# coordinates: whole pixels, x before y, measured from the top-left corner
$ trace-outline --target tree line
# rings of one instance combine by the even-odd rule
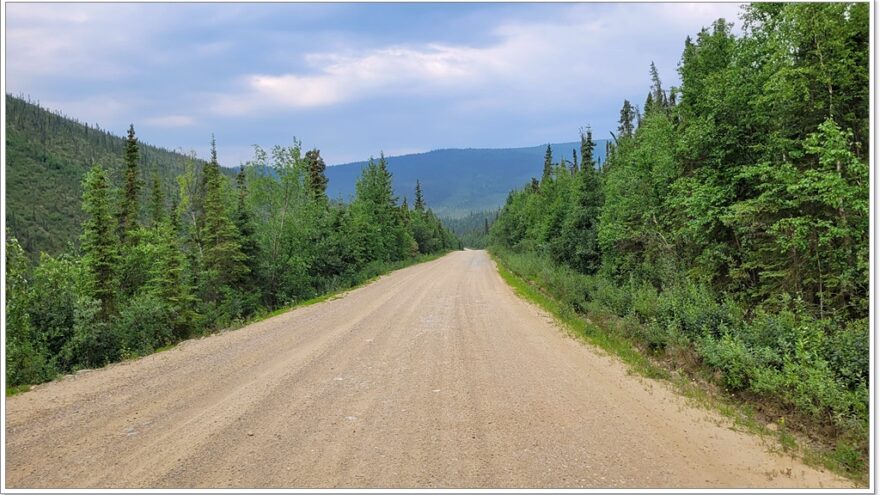
[[[445,217],[440,219],[444,226],[457,236],[464,248],[485,249],[488,245],[490,228],[499,214],[499,210],[484,210],[482,211],[474,211],[462,217]]]
[[[177,179],[178,189],[169,195],[156,170],[145,182],[140,157],[142,147],[131,126],[122,152],[125,164],[119,188],[103,165],[94,165],[83,178],[81,241],[57,255],[42,253],[34,264],[13,234],[7,230],[6,255],[6,385],[41,383],[63,373],[145,354],[187,338],[208,333],[332,291],[350,287],[418,257],[457,248],[458,242],[426,205],[418,184],[413,208],[393,195],[392,178],[383,155],[362,170],[353,200],[347,204],[327,198],[325,164],[318,149],[304,152],[299,141],[267,151],[257,147],[254,159],[242,166],[234,179],[220,167],[213,138],[208,162],[190,156]]]
[[[831,431],[842,463],[854,468],[867,459],[869,363],[869,172],[869,7],[865,4],[752,4],[742,10],[743,34],[735,36],[723,18],[686,41],[678,70],[682,85],[665,89],[653,63],[650,68],[651,86],[642,108],[625,100],[605,164],[594,164],[591,130],[581,132],[581,166],[554,159],[549,148],[542,177],[511,193],[491,231],[495,252],[517,272],[537,280],[576,311],[615,316],[619,331],[658,357],[684,367],[683,355],[695,357],[721,387],[745,397],[756,397],[770,415],[799,419],[805,430]]]

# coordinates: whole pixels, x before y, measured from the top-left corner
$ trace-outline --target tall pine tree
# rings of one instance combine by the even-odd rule
[[[634,130],[633,124],[634,118],[634,111],[633,107],[629,101],[625,99],[620,112],[618,131],[619,138],[632,137]]]
[[[82,209],[86,213],[81,240],[84,266],[87,274],[87,289],[90,295],[101,303],[101,314],[104,319],[108,318],[114,307],[117,284],[116,275],[119,247],[119,241],[114,228],[111,201],[111,188],[106,171],[99,165],[95,165],[86,175],[83,185]]]
[[[550,145],[548,143],[545,153],[544,164],[542,176],[542,183],[550,179],[552,175],[553,168],[552,155],[552,150]]]
[[[128,131],[125,147],[124,159],[126,168],[125,173],[125,183],[120,211],[120,235],[124,241],[129,237],[128,234],[137,226],[139,215],[139,197],[141,185],[139,174],[139,147],[134,128],[132,123]]]
[[[203,249],[204,291],[208,302],[216,302],[220,296],[218,290],[224,287],[236,287],[249,272],[246,262],[247,258],[242,249],[239,233],[228,212],[225,201],[225,178],[220,172],[215,143],[212,138],[211,160],[203,169],[204,197],[202,235]]]
[[[424,212],[425,208],[425,204],[421,187],[419,181],[417,180],[416,184],[414,210],[420,212]]]
[[[326,165],[321,157],[319,149],[314,149],[306,153],[305,157],[308,169],[308,185],[313,198],[320,201],[327,201],[326,191],[328,180],[325,174]]]

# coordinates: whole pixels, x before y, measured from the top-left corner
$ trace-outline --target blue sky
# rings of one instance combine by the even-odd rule
[[[685,39],[721,16],[735,23],[739,10],[738,4],[233,4],[40,4],[6,3],[6,92],[26,95],[68,115],[123,134],[131,121],[144,141],[173,149],[194,150],[205,157],[211,133],[216,133],[221,163],[232,167],[252,156],[251,145],[289,144],[295,135],[307,147],[318,147],[329,164],[360,160],[383,151],[391,155],[453,147],[515,147],[576,140],[578,129],[589,124],[600,139],[614,129],[623,98],[642,104],[649,86],[648,65],[655,61],[665,85],[678,83],[676,69]]]

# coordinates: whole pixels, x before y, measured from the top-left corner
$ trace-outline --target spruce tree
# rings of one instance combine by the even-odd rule
[[[652,84],[651,91],[651,96],[653,103],[657,104],[660,109],[666,109],[668,105],[668,101],[665,93],[662,87],[662,83],[660,79],[658,71],[653,61],[652,60],[650,67],[650,72]],[[647,113],[647,106],[646,111]]]
[[[258,259],[258,252],[259,248],[256,237],[256,230],[254,224],[253,217],[247,204],[247,186],[246,175],[244,166],[241,166],[236,178],[236,182],[238,191],[238,200],[235,215],[235,222],[241,241],[241,251],[246,257],[246,263],[249,269],[252,274],[256,272],[256,266]]]
[[[649,92],[646,98],[646,101],[644,105],[644,112],[645,116],[646,116],[653,111],[656,103],[654,97],[653,93]]]
[[[87,216],[82,225],[81,245],[83,253],[83,262],[87,275],[87,292],[101,303],[101,317],[107,319],[113,310],[117,285],[116,274],[118,261],[119,243],[114,227],[111,202],[112,192],[106,171],[100,165],[96,165],[86,174],[83,184],[82,207]]]
[[[572,165],[571,172],[575,175],[578,171],[578,162],[577,153],[575,149],[572,149]]]
[[[125,183],[120,211],[120,234],[124,241],[128,238],[128,233],[136,227],[139,216],[139,195],[141,186],[138,168],[139,163],[139,147],[134,128],[132,123],[128,131],[125,147],[124,158],[126,168],[125,173]]]
[[[206,297],[209,301],[216,302],[219,295],[218,291],[222,286],[233,287],[240,283],[249,270],[246,264],[247,257],[243,254],[239,233],[228,212],[224,199],[224,178],[219,168],[214,140],[212,139],[211,161],[205,165],[203,172],[203,183],[205,187],[204,204],[204,219],[202,228],[203,256],[203,266],[205,273],[205,284]]]
[[[314,149],[306,153],[305,157],[308,169],[308,183],[312,196],[316,200],[323,201],[327,201],[326,191],[328,180],[325,174],[326,165],[321,157],[319,149]]]
[[[633,127],[633,121],[634,117],[633,108],[630,102],[625,99],[621,109],[618,130],[618,134],[621,139],[623,138],[632,136],[634,130]]]
[[[551,178],[553,166],[552,157],[552,150],[550,145],[548,144],[546,149],[544,161],[544,165],[542,177],[542,182],[549,180]]]
[[[580,136],[581,140],[581,146],[582,168],[592,167],[596,166],[593,160],[593,154],[595,147],[595,143],[592,138],[592,132],[590,127],[587,127],[586,133],[582,131]]]
[[[414,210],[420,212],[424,212],[425,208],[425,204],[421,187],[419,181],[417,180],[416,184]]]

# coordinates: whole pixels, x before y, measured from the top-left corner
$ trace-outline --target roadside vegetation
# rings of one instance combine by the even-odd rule
[[[603,330],[631,343],[656,362],[710,384],[753,407],[762,418],[823,444],[838,467],[858,477],[867,472],[869,438],[868,167],[869,128],[868,5],[867,4],[756,4],[743,8],[743,34],[736,37],[723,19],[686,41],[679,69],[681,87],[665,88],[652,64],[650,91],[642,108],[625,101],[621,110],[619,127],[600,167],[595,162],[591,131],[581,131],[581,161],[555,160],[549,146],[541,177],[511,193],[491,231],[492,250],[502,264],[574,313],[585,315]]]
[[[125,172],[117,188],[103,165],[93,166],[82,183],[84,219],[78,244],[55,256],[42,252],[36,264],[8,230],[6,245],[6,391],[19,392],[64,373],[152,353],[182,340],[232,326],[317,297],[355,286],[387,271],[458,247],[458,241],[425,205],[419,186],[412,209],[392,194],[392,179],[383,156],[365,166],[350,204],[328,200],[325,166],[318,150],[303,152],[300,142],[266,151],[256,148],[255,157],[232,179],[220,168],[213,143],[210,161],[186,160],[175,194],[165,195],[158,175],[143,183],[139,144],[132,126],[124,150]]]

